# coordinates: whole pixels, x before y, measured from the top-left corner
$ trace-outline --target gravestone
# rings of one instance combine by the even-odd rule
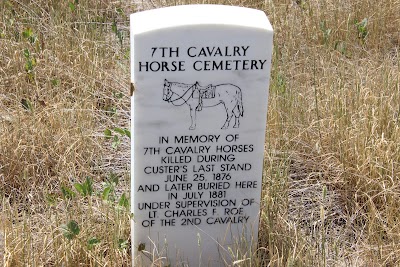
[[[135,90],[132,97],[132,175],[131,192],[133,220],[132,227],[132,245],[134,263],[140,266],[149,266],[149,259],[163,261],[165,265],[223,266],[237,259],[228,252],[239,250],[247,255],[257,244],[268,94],[272,48],[273,30],[265,14],[261,11],[245,8],[214,5],[192,5],[164,8],[131,14],[131,75]]]

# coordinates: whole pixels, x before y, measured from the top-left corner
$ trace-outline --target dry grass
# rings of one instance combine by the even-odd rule
[[[128,2],[92,0],[69,6],[74,1],[8,1],[0,2],[0,175],[0,229],[5,241],[3,260],[4,266],[122,266],[131,264],[129,241],[129,213],[117,202],[123,192],[128,193],[129,177],[129,139],[121,136],[122,143],[115,149],[103,134],[105,128],[129,128],[129,70],[128,15],[136,10],[186,3],[222,3],[258,8],[266,11],[275,29],[275,42],[269,107],[259,248],[252,257],[251,263],[238,258],[240,265],[265,266],[400,266],[400,210],[400,83],[400,2],[396,0],[379,1],[363,0],[333,0],[259,1],[252,0],[218,1],[144,1]],[[105,201],[99,196],[67,198],[61,191],[62,186],[72,188],[74,183],[82,183],[87,176],[93,177],[95,191],[102,192],[112,173],[120,179],[115,189],[115,200]],[[80,225],[81,233],[70,242],[63,236],[61,226],[73,219]],[[100,242],[91,249],[87,244],[88,240],[96,237]],[[367,21],[366,28],[360,23],[365,17]],[[115,33],[114,21],[120,35]]]

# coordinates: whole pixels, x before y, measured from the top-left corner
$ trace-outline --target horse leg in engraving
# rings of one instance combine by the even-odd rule
[[[234,128],[239,128],[240,123],[239,122],[239,118],[237,117],[235,117],[235,123],[233,127]]]
[[[224,124],[221,129],[227,129],[229,126],[230,121],[233,115],[232,109],[229,108],[225,102],[224,105],[226,113],[226,120]]]
[[[188,106],[190,107],[191,125],[189,128],[189,130],[194,130],[196,127],[196,108],[193,108],[192,106]]]
[[[228,128],[231,120],[234,114],[236,119],[236,117],[235,110],[237,106],[236,101],[232,101],[230,102],[225,103],[226,110],[227,114],[227,119],[224,125],[227,127],[223,129],[225,129]],[[236,127],[237,126],[237,122],[235,118],[235,125]]]
[[[240,124],[240,120],[239,122],[240,116],[243,116],[243,109],[242,94],[240,90],[240,88],[238,92],[237,90],[237,101],[235,106],[233,110],[235,117],[235,125],[232,127],[237,128],[239,128]]]
[[[238,106],[235,106],[234,110],[233,108],[233,112],[235,116],[235,123],[233,127],[234,128],[239,128],[240,124],[239,120],[240,112]]]
[[[233,127],[234,128],[239,128],[240,124],[239,119],[240,118],[235,116],[235,123]]]
[[[203,102],[202,97],[204,93],[201,92],[199,88],[198,91],[199,89],[199,103],[197,107],[196,106],[196,111],[201,111],[203,106]]]

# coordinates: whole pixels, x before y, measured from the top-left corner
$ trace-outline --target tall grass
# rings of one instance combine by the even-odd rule
[[[213,3],[230,4],[261,9],[266,12],[275,30],[273,66],[271,80],[260,231],[257,249],[248,261],[238,256],[237,265],[260,266],[398,266],[400,262],[399,210],[400,192],[400,72],[399,49],[400,2],[395,0],[379,1],[364,0],[270,1],[241,0],[229,1],[139,1],[127,3],[123,1],[0,1],[0,141],[0,243],[0,252],[5,266],[130,266],[129,214],[122,196],[129,192],[129,139],[120,135],[117,143],[104,137],[104,129],[129,128],[129,48],[128,15],[135,11],[169,5],[196,3]],[[73,186],[85,181],[86,177],[93,179],[93,194],[83,196]],[[73,220],[79,227],[79,232],[71,238],[68,225]]]

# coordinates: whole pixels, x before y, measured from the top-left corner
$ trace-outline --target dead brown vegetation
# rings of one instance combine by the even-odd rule
[[[0,163],[1,228],[5,242],[3,261],[6,266],[126,266],[131,264],[129,241],[129,212],[115,203],[123,192],[129,193],[129,140],[125,137],[117,148],[113,148],[110,140],[104,138],[104,129],[129,128],[129,48],[128,15],[134,11],[169,5],[196,3],[232,4],[265,10],[275,30],[273,66],[270,93],[259,247],[250,260],[237,259],[240,265],[259,266],[398,266],[400,262],[400,225],[399,221],[400,177],[400,58],[400,2],[396,0],[378,1],[323,0],[267,1],[244,0],[226,1],[152,1],[118,2],[93,0],[87,1],[6,1],[0,3]],[[101,192],[112,175],[120,177],[113,205],[97,196],[68,198],[61,191],[62,186],[69,187],[92,176],[95,190]],[[78,238],[70,241],[63,236],[61,226],[73,218],[81,228]],[[91,249],[86,242],[95,236],[100,242]]]

